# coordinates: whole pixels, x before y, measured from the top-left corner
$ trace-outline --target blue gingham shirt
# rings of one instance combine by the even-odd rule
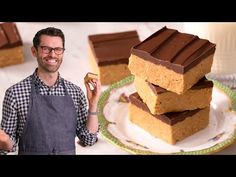
[[[14,143],[13,151],[15,151],[20,137],[22,133],[25,124],[28,111],[31,91],[31,75],[25,79],[7,89],[5,95],[3,102],[2,117],[1,127],[0,128],[6,132]],[[77,115],[77,126],[76,133],[80,141],[84,146],[89,145],[93,145],[97,140],[97,133],[89,133],[86,127],[86,122],[88,114],[86,97],[81,88],[68,81],[64,79],[64,82],[67,89],[68,93],[72,98],[74,103]],[[56,83],[52,88],[44,84],[42,80],[36,74],[37,68],[33,74],[36,78],[36,83],[39,88],[39,93],[42,95],[46,95],[65,96],[65,92],[62,83],[62,79],[60,74]],[[5,154],[8,152],[0,151],[1,154]]]

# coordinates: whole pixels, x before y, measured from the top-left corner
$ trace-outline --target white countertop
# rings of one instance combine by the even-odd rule
[[[183,23],[156,23],[142,22],[136,23],[132,22],[118,23],[110,23],[98,22],[94,23],[90,22],[76,23],[49,23],[51,22],[43,23],[24,23],[20,22],[22,23],[17,23],[17,26],[21,35],[24,45],[24,49],[25,61],[23,64],[10,66],[2,68],[0,68],[0,84],[1,82],[0,91],[0,120],[1,122],[2,108],[2,103],[4,96],[5,90],[12,85],[32,74],[37,65],[36,59],[32,57],[30,49],[32,45],[32,40],[36,32],[41,29],[51,26],[59,28],[64,32],[65,36],[65,44],[66,52],[65,50],[64,60],[59,71],[64,78],[71,81],[76,84],[80,86],[85,93],[85,88],[83,84],[83,78],[87,72],[91,71],[88,61],[87,52],[88,41],[87,40],[87,36],[91,34],[119,32],[130,30],[137,30],[141,40],[145,39],[147,37],[164,26],[177,29],[181,31],[183,30]],[[99,134],[99,140],[95,145],[88,147],[82,147],[78,145],[76,150],[77,154],[124,154],[129,154],[129,153],[106,141]],[[236,154],[236,144],[235,144],[216,154]],[[104,87],[102,89],[104,90],[108,87]]]

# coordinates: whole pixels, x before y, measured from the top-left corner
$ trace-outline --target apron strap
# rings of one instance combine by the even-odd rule
[[[65,93],[65,95],[69,95],[67,89],[65,85],[64,79],[62,77],[62,85],[64,89]]]
[[[35,78],[33,74],[31,77],[32,82],[31,80],[31,90],[32,94],[36,94],[35,93],[39,94],[39,90],[38,86],[36,86],[35,82],[36,84],[35,80],[36,82],[36,76]]]

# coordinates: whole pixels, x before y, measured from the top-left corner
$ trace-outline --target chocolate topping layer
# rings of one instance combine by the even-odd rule
[[[116,64],[128,64],[128,60],[130,56],[130,52],[132,47],[140,42],[139,37],[137,31],[128,31],[126,32],[113,33],[105,34],[89,35],[88,38],[91,48],[99,66],[105,65]]]
[[[16,47],[22,45],[23,45],[21,38],[18,31],[15,23],[7,22],[5,23],[0,24],[0,49]]]
[[[173,112],[160,115],[151,115],[158,119],[170,125],[173,125],[179,122],[184,120],[186,118],[191,116],[195,114],[202,109],[197,109],[193,110],[189,110],[181,112]],[[151,114],[147,106],[143,103],[141,98],[139,96],[137,92],[132,94],[129,97],[131,104],[132,104],[143,110],[148,113]]]
[[[213,82],[209,80],[206,79],[206,77],[204,77],[198,81],[194,86],[192,86],[191,90],[198,89],[208,88],[212,88],[213,86]],[[167,90],[163,88],[156,85],[152,84],[148,82],[149,83],[147,83],[152,90],[156,95],[159,94],[163,93],[168,92]]]
[[[138,44],[131,49],[131,53],[145,60],[147,60],[155,64],[159,64],[164,66],[170,69],[175,71],[175,72],[183,74],[196,65],[201,61],[207,57],[215,52],[216,45],[204,39],[200,39],[198,36],[185,33],[181,33],[175,29],[171,29],[164,27],[153,34],[142,42]]]

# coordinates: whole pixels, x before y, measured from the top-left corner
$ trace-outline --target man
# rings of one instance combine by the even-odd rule
[[[41,155],[50,154],[75,154],[75,137],[77,135],[83,145],[93,145],[97,140],[98,125],[97,112],[97,104],[101,91],[101,85],[99,80],[93,79],[85,83],[87,93],[87,97],[89,105],[87,105],[86,97],[81,88],[66,80],[61,77],[58,71],[63,59],[65,40],[63,32],[59,29],[50,27],[37,32],[33,40],[33,46],[31,49],[33,56],[37,58],[38,66],[33,74],[20,82],[7,89],[3,103],[3,113],[0,132],[0,149],[4,152],[11,152],[16,150],[18,144],[18,154],[37,154]],[[92,90],[90,86],[94,87]]]

